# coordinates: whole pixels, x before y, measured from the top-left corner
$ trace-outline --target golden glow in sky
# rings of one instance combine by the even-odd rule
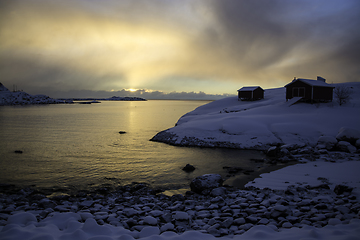
[[[236,90],[245,85],[259,85],[265,88],[282,87],[294,77],[315,78],[320,75],[332,82],[359,81],[359,57],[355,50],[359,48],[356,44],[360,37],[357,28],[359,21],[359,2],[355,1],[318,0],[298,2],[273,0],[245,1],[188,0],[180,1],[152,0],[145,1],[115,0],[94,1],[78,0],[71,1],[65,0],[5,0],[0,3],[0,62],[1,82],[5,85],[11,86],[15,84],[33,93],[49,93],[72,91],[116,91],[127,89],[132,92],[141,89],[148,91],[177,92],[204,92],[210,94],[236,94]]]

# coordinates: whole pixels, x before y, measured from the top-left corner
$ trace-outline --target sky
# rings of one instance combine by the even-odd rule
[[[13,91],[13,85],[31,94],[45,94],[55,98],[68,97],[109,97],[115,94],[143,96],[154,98],[219,98],[237,93],[237,89],[243,86],[260,86],[265,89],[284,86],[295,77],[314,79],[318,76],[326,78],[328,83],[353,82],[360,81],[360,0],[258,0],[254,1],[246,0],[97,0],[0,0],[0,82]]]

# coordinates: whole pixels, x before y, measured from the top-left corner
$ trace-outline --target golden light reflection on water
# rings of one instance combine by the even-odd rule
[[[197,176],[208,173],[217,173],[226,174],[223,166],[253,167],[255,165],[246,159],[253,158],[259,158],[259,152],[243,152],[235,150],[190,148],[169,146],[165,144],[149,141],[157,132],[172,127],[180,116],[200,105],[207,103],[202,101],[147,101],[145,102],[104,102],[100,104],[84,105],[80,104],[18,107],[4,107],[0,113],[1,124],[0,129],[0,153],[1,157],[0,162],[0,182],[24,185],[32,184],[42,187],[60,186],[65,187],[77,186],[82,188],[104,184],[127,184],[134,181],[150,183],[155,186],[187,186],[191,179]],[[191,173],[185,173],[180,169],[188,163],[193,164],[198,169]],[[15,154],[14,150],[22,150],[24,154]],[[119,134],[119,131],[126,131],[126,134]]]

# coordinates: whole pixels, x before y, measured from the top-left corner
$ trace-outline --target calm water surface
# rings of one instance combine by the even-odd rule
[[[263,157],[259,152],[234,150],[179,147],[149,141],[157,132],[173,127],[181,116],[201,105],[208,103],[208,101],[159,101],[152,100],[141,102],[103,102],[99,104],[46,105],[22,106],[0,106],[0,183],[8,183],[22,186],[29,185],[40,187],[54,187],[83,189],[104,184],[123,185],[136,181],[169,188],[180,188],[188,185],[193,178],[200,175],[210,173],[219,173],[226,176],[223,166],[235,166],[247,168],[254,168],[255,164],[249,158],[259,158]],[[181,170],[188,162],[198,168],[192,173],[186,173]],[[23,154],[15,153],[14,150],[22,150]],[[126,134],[119,134],[119,131],[126,131]]]

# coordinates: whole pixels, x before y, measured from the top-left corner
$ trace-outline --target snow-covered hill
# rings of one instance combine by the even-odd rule
[[[344,86],[352,90],[351,99],[348,103],[340,106],[334,97],[333,102],[312,104],[306,103],[298,103],[291,105],[285,99],[285,88],[269,89],[265,91],[264,99],[257,101],[238,101],[237,97],[232,97],[221,99],[199,107],[193,111],[186,114],[180,118],[174,127],[157,134],[152,140],[176,145],[189,146],[220,147],[228,147],[244,149],[256,149],[263,150],[272,145],[283,144],[315,145],[320,136],[336,136],[340,128],[345,127],[360,130],[360,83],[354,83],[334,84],[335,87]]]
[[[0,84],[0,106],[3,105],[17,105],[38,104],[50,104],[65,103],[63,100],[59,100],[53,99],[48,96],[44,95],[32,95],[22,91],[10,92],[1,82]]]

